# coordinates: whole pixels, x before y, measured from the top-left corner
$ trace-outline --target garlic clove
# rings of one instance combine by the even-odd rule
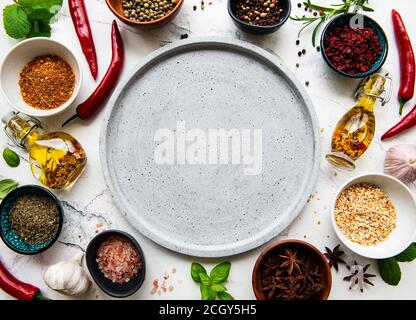
[[[405,183],[413,183],[416,179],[416,145],[406,144],[398,145],[390,148],[387,152],[384,165],[384,169],[385,173],[397,178]]]

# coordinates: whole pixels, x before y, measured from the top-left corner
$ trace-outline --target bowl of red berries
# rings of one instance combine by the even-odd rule
[[[343,76],[354,78],[364,78],[374,73],[381,68],[387,58],[388,50],[388,43],[386,34],[378,23],[369,17],[361,14],[351,13],[347,13],[336,17],[328,23],[322,33],[321,44],[323,58],[332,69]]]

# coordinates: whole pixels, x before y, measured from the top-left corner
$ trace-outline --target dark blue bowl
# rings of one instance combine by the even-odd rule
[[[116,298],[125,298],[135,293],[142,285],[145,279],[146,270],[144,253],[135,238],[125,232],[116,230],[109,230],[100,233],[93,238],[87,247],[85,256],[87,267],[95,283],[107,294]],[[141,259],[142,267],[137,276],[133,278],[128,282],[123,284],[115,283],[106,278],[100,269],[97,260],[97,251],[101,242],[112,236],[118,236],[126,239],[132,242],[133,245],[136,249]]]
[[[331,68],[339,74],[347,77],[354,78],[363,78],[368,76],[374,73],[381,68],[385,61],[387,57],[388,53],[388,42],[386,34],[378,23],[369,17],[361,14],[348,13],[336,17],[329,22],[324,29],[322,33],[321,40],[321,51],[324,59]],[[362,19],[365,28],[371,28],[375,33],[379,39],[382,49],[382,51],[378,59],[376,60],[368,71],[363,73],[359,73],[352,75],[345,72],[339,70],[333,65],[329,59],[326,54],[326,47],[325,43],[328,36],[333,30],[336,27],[348,25],[354,17]]]
[[[235,25],[242,30],[246,32],[251,34],[262,35],[268,34],[273,32],[280,28],[288,19],[290,15],[291,11],[291,0],[279,0],[279,4],[281,5],[283,10],[283,14],[279,21],[275,25],[261,26],[247,23],[237,18],[236,11],[237,0],[228,0],[228,11]]]
[[[17,188],[8,194],[3,200],[0,205],[0,235],[5,244],[14,251],[21,254],[30,255],[37,254],[46,250],[52,246],[55,243],[59,236],[63,225],[63,208],[61,203],[54,194],[47,189],[43,187],[35,185],[26,185]],[[44,196],[50,198],[57,205],[59,216],[59,225],[55,236],[50,240],[41,244],[32,245],[25,242],[11,229],[10,216],[10,211],[12,206],[19,196],[33,194]]]

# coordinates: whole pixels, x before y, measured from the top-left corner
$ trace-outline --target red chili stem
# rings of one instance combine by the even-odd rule
[[[398,94],[399,99],[400,103],[400,115],[402,114],[404,105],[408,100],[412,99],[414,93],[416,70],[415,62],[415,58],[411,42],[404,23],[400,15],[397,11],[393,9],[392,14],[393,25],[400,58],[400,67],[401,79],[400,88]]]
[[[382,140],[390,138],[416,125],[416,104],[415,107],[399,122],[385,133],[384,134],[381,138]]]
[[[40,297],[44,298],[40,293],[40,289],[30,284],[25,283],[15,278],[5,267],[0,260],[0,288],[6,292],[19,300],[32,300],[37,299]]]
[[[68,0],[69,8],[73,23],[85,57],[88,63],[92,75],[95,81],[98,74],[98,66],[95,46],[85,5],[84,0]]]
[[[124,53],[123,42],[115,19],[112,24],[112,33],[111,37],[112,41],[112,57],[110,65],[105,75],[100,83],[95,90],[86,101],[80,104],[76,109],[76,114],[66,121],[62,126],[77,118],[84,119],[90,118],[96,113],[97,113],[107,99],[112,93],[117,83],[122,70],[124,59]]]

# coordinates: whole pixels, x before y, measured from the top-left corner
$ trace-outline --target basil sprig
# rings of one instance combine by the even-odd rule
[[[17,182],[11,179],[2,179],[4,180],[0,180],[0,199],[4,199],[7,195],[9,193],[15,189],[17,188],[18,184]]]
[[[412,243],[405,251],[394,257],[386,259],[378,260],[377,262],[381,278],[388,284],[394,286],[398,285],[401,279],[401,270],[398,262],[410,262],[416,259],[416,243]]]
[[[227,288],[223,284],[228,278],[231,266],[231,262],[224,262],[214,267],[211,271],[209,275],[206,270],[201,264],[194,262],[191,266],[191,276],[194,281],[200,284],[201,300],[215,300],[217,297],[221,300],[234,300],[234,298],[229,294]]]
[[[3,150],[3,158],[7,164],[11,167],[18,167],[20,163],[20,159],[18,155],[12,150],[7,147]]]

